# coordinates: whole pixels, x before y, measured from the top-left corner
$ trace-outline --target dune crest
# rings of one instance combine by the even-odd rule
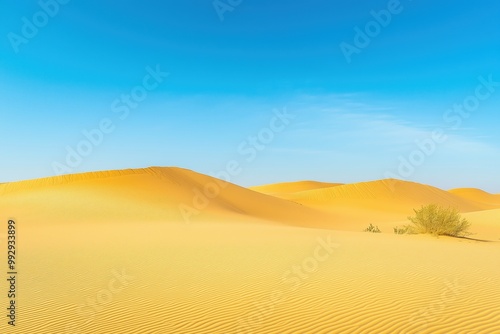
[[[328,220],[324,214],[316,210],[289,201],[252,191],[245,188],[186,169],[171,167],[153,167],[149,168],[85,173],[4,184],[0,186],[0,208],[7,212],[20,212],[20,216],[38,216],[52,222],[83,221],[93,222],[100,221],[121,221],[151,220],[169,222],[224,221],[259,220],[283,224],[300,225],[308,222],[325,224]],[[29,212],[21,209],[27,205],[31,206]]]
[[[500,205],[495,205],[493,201],[495,195],[479,201],[476,197],[466,196],[427,185],[412,182],[393,179],[379,180],[359,183],[338,185],[331,187],[322,187],[310,190],[282,192],[271,194],[274,196],[292,201],[313,208],[320,210],[331,215],[342,222],[339,228],[343,230],[361,231],[370,223],[378,224],[383,231],[392,231],[394,226],[408,223],[407,218],[414,210],[428,204],[438,204],[442,206],[456,208],[463,213],[480,211],[500,208]],[[268,189],[278,190],[282,187],[278,184],[264,186]],[[476,225],[481,223],[480,219]]]
[[[458,189],[446,191],[427,185],[412,182],[390,179],[350,184],[343,184],[306,181],[271,184],[248,189],[189,170],[175,167],[151,167],[145,168],[84,173],[0,184],[0,210],[7,212],[17,212],[31,222],[40,218],[53,223],[84,222],[136,221],[141,220],[166,222],[243,221],[307,227],[317,227],[342,230],[359,231],[371,223],[379,223],[386,231],[391,230],[395,223],[405,221],[415,208],[431,203],[458,208],[463,213],[500,208],[499,195],[492,195],[477,189]],[[27,205],[31,210],[24,210]]]
[[[488,205],[482,204],[429,185],[425,185],[413,182],[390,179],[381,180],[341,185],[310,190],[286,193],[288,194],[281,193],[280,197],[288,199],[306,205],[330,209],[336,205],[359,207],[359,208],[376,206],[383,210],[388,212],[399,211],[403,208],[406,212],[409,207],[418,207],[422,205],[433,203],[442,205],[455,207],[464,212],[480,210],[491,208]]]
[[[314,181],[299,181],[295,182],[288,182],[272,184],[250,187],[249,189],[267,194],[278,196],[286,194],[298,192],[302,191],[313,190],[323,188],[327,188],[336,186],[344,184],[340,183],[330,183]]]
[[[492,194],[487,192],[480,189],[472,188],[458,188],[456,189],[449,190],[449,192],[455,195],[470,201],[472,201],[496,208],[500,207],[500,194]]]

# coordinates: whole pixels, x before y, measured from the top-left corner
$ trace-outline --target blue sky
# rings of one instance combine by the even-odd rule
[[[62,173],[150,166],[180,166],[211,175],[223,171],[229,161],[238,161],[241,170],[230,181],[246,186],[264,183],[305,179],[338,182],[356,182],[383,178],[388,175],[447,188],[467,186],[500,193],[500,137],[496,120],[500,99],[500,31],[500,4],[496,1],[461,2],[420,0],[407,1],[265,1],[261,0],[181,1],[87,1],[49,0],[27,4],[9,0],[0,4],[0,90],[2,97],[0,104],[0,183]],[[132,94],[154,70],[167,74],[122,120],[116,106],[123,107],[122,96]],[[248,136],[265,135],[276,113],[285,110],[294,117],[282,131],[273,133],[272,139],[254,147],[255,156],[248,153],[252,146]],[[104,119],[111,129],[87,148],[82,142],[88,140],[83,133],[98,128]],[[466,117],[448,111],[455,105],[480,101]],[[69,150],[77,152],[79,145],[90,152],[71,167],[66,162]],[[422,149],[417,143],[428,143],[437,129],[448,139]],[[347,44],[358,50],[347,57],[340,46]],[[385,25],[376,20],[373,14],[387,20]],[[357,30],[368,35],[357,37]]]

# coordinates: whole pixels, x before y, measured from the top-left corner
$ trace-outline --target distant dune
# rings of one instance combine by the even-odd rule
[[[366,204],[375,203],[390,211],[394,209],[400,210],[398,206],[419,205],[430,203],[434,203],[456,207],[463,211],[472,211],[484,208],[481,205],[440,189],[430,186],[411,182],[388,179],[384,180],[342,185],[337,185],[330,187],[321,187],[316,189],[301,191],[287,193],[286,198],[295,201],[306,204],[321,206],[330,206],[336,203],[346,204],[347,203],[359,206]],[[272,185],[267,187],[272,189]]]
[[[355,231],[370,223],[378,223],[388,228],[396,222],[403,221],[419,206],[432,203],[458,208],[463,213],[500,208],[500,195],[492,195],[477,189],[459,189],[446,191],[427,185],[390,179],[350,184],[342,184],[311,181],[290,182],[253,187],[248,189],[188,170],[174,167],[151,167],[151,168],[96,172],[60,176],[19,182],[0,184],[0,210],[7,212],[19,212],[19,216],[29,221],[43,219],[52,223],[130,221],[144,220],[164,222],[245,221],[307,227],[316,227]]]
[[[407,217],[413,213],[413,209],[419,208],[423,205],[435,203],[444,206],[458,208],[462,213],[485,210],[495,208],[500,208],[500,203],[496,205],[482,201],[439,189],[431,186],[411,182],[389,179],[376,181],[321,187],[311,190],[287,191],[276,192],[275,196],[317,209],[329,214],[342,221],[340,229],[353,231],[362,229],[370,223],[377,223],[386,230],[392,231],[392,227],[399,223],[405,223]],[[251,189],[269,189],[278,190],[282,187],[278,184],[256,187]],[[301,181],[295,188],[293,184],[287,184],[286,189],[303,189]]]
[[[278,196],[284,195],[288,194],[302,191],[313,190],[323,188],[327,188],[342,185],[341,183],[329,183],[313,181],[300,181],[296,182],[279,183],[248,188],[255,191],[273,195]]]
[[[22,279],[18,299],[18,324],[12,334],[85,334],[116,333],[215,334],[274,333],[349,334],[378,333],[412,334],[500,333],[500,211],[499,196],[474,189],[442,190],[428,185],[394,180],[384,180],[343,185],[310,181],[283,183],[246,189],[184,168],[148,168],[78,174],[12,183],[0,184],[0,221],[15,220],[18,231],[18,270]],[[457,207],[473,225],[473,239],[393,234],[392,227],[405,223],[413,209],[428,203]],[[361,232],[371,223],[378,225],[384,233],[377,234]],[[1,305],[8,305],[4,294]]]
[[[500,206],[500,194],[491,194],[482,190],[473,188],[461,188],[457,189],[453,189],[448,192],[467,200],[479,203],[484,207],[496,208]]]

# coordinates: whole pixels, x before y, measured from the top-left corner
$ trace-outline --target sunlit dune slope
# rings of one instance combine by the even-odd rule
[[[459,188],[457,189],[453,189],[449,191],[451,193],[462,198],[466,199],[470,201],[476,202],[486,206],[490,206],[493,208],[500,208],[500,194],[491,194],[480,189],[472,188]]]
[[[362,207],[375,203],[380,210],[397,211],[412,206],[434,203],[446,206],[453,206],[465,212],[490,208],[488,206],[468,200],[449,192],[427,185],[411,182],[389,179],[383,180],[342,185],[331,187],[296,192],[288,194],[285,198],[298,202],[315,206],[321,206],[326,207],[338,204],[350,204]]]
[[[466,213],[462,215],[472,224],[471,230],[474,234],[470,237],[480,239],[495,241],[500,241],[500,209],[496,209],[492,210],[488,210]]]
[[[11,183],[0,184],[0,211],[24,220],[29,224],[65,224],[75,222],[97,223],[146,221],[169,222],[203,222],[207,221],[264,223],[356,231],[363,230],[370,223],[378,224],[384,232],[391,232],[394,226],[407,221],[407,217],[422,205],[433,203],[457,208],[464,213],[500,208],[500,204],[495,206],[498,195],[489,194],[476,189],[456,189],[448,192],[431,186],[391,179],[343,185],[310,181],[283,183],[246,189],[187,169],[151,167],[151,168],[85,173]],[[487,231],[491,226],[480,227],[481,219],[473,225],[479,226],[479,231]]]
[[[249,189],[259,192],[272,195],[279,197],[288,194],[303,191],[325,188],[337,186],[343,184],[339,183],[329,183],[313,181],[300,181],[296,182],[289,182],[272,184],[252,187]]]
[[[0,210],[32,222],[41,221],[53,223],[79,221],[97,222],[146,220],[147,221],[204,221],[208,220],[225,221],[241,221],[247,219],[268,221],[296,225],[318,222],[326,223],[325,215],[313,209],[288,201],[252,191],[223,181],[185,169],[155,167],[151,168],[88,173],[62,176],[0,185]]]
[[[387,229],[391,229],[395,222],[404,221],[409,215],[413,214],[413,210],[427,204],[435,203],[443,206],[456,208],[463,212],[470,212],[491,209],[491,205],[471,200],[457,195],[428,185],[392,179],[341,185],[287,193],[282,192],[275,196],[289,200],[330,213],[337,220],[342,220],[341,229],[352,230],[358,230],[365,227],[370,223],[379,223]],[[273,189],[272,185],[266,187]]]

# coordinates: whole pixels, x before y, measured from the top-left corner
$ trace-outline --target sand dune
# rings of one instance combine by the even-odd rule
[[[220,180],[185,169],[175,168],[147,168],[113,171],[86,173],[5,184],[0,186],[0,195],[2,199],[0,210],[7,212],[19,212],[19,217],[29,221],[42,219],[51,223],[62,222],[67,223],[76,221],[95,222],[151,220],[166,222],[227,221],[260,220],[282,224],[301,225],[311,222],[327,224],[328,219],[326,215],[316,210],[288,201],[258,193]],[[22,210],[28,206],[30,210]]]
[[[449,192],[431,186],[410,182],[390,179],[384,180],[342,185],[338,185],[331,187],[324,187],[317,189],[293,192],[289,192],[285,197],[291,200],[305,204],[316,205],[329,205],[337,203],[351,203],[361,206],[366,203],[371,203],[383,204],[383,208],[386,209],[391,207],[396,208],[401,205],[419,205],[431,203],[453,206],[458,208],[463,211],[472,211],[485,208],[478,203],[468,200]]]
[[[473,212],[492,208],[491,204],[480,202],[446,191],[427,185],[404,181],[388,179],[384,180],[334,186],[294,192],[280,192],[275,196],[311,207],[332,215],[334,221],[343,221],[338,229],[350,231],[363,229],[370,223],[376,223],[386,231],[391,231],[394,226],[406,222],[408,216],[412,214],[413,210],[427,204],[435,203],[444,206],[457,208],[462,212]],[[268,185],[258,188],[279,189],[279,186]]]
[[[18,326],[10,334],[54,333],[77,334],[121,333],[204,334],[281,333],[331,334],[394,333],[399,334],[500,333],[500,265],[500,209],[491,209],[498,197],[476,190],[453,190],[449,192],[416,183],[388,180],[342,185],[313,182],[288,183],[245,189],[183,168],[155,168],[89,173],[4,184],[0,184],[0,220],[15,219],[19,227],[19,271],[22,275],[18,304]],[[404,221],[413,208],[428,202],[458,207],[473,224],[474,237],[488,242],[451,238],[392,234],[392,227]],[[386,234],[361,233],[362,228],[376,221]],[[182,204],[198,211],[187,224],[179,208]],[[219,189],[217,196],[200,196],[207,190]]]
[[[492,210],[488,210],[466,213],[462,215],[469,220],[472,225],[472,231],[474,234],[472,237],[480,239],[496,241],[500,241],[500,209],[496,209]]]
[[[445,191],[431,186],[410,182],[394,180],[384,180],[343,185],[310,181],[292,182],[255,187],[247,189],[185,169],[152,167],[148,168],[75,174],[20,182],[0,184],[0,210],[4,212],[18,212],[18,217],[28,222],[43,220],[51,224],[80,222],[95,223],[116,221],[131,222],[139,220],[165,222],[194,222],[199,221],[269,223],[307,227],[315,227],[353,231],[363,229],[370,223],[377,223],[389,232],[397,223],[404,222],[413,209],[431,203],[458,208],[462,212],[473,212],[496,208],[500,208],[500,204],[496,205],[499,195],[494,195],[475,189],[460,189]]]
[[[313,181],[300,181],[296,182],[279,183],[248,188],[255,191],[280,197],[283,195],[297,192],[317,189],[335,187],[333,186],[343,185],[340,183],[329,183]]]
[[[475,202],[480,203],[485,206],[488,206],[492,208],[500,208],[500,194],[491,194],[482,190],[473,188],[460,188],[458,189],[453,189],[449,191],[451,193],[465,199]]]
[[[8,212],[21,212],[21,217],[31,222],[34,218],[54,222],[63,221],[67,223],[79,221],[96,222],[148,220],[177,222],[188,221],[264,221],[287,225],[357,230],[352,224],[372,222],[391,222],[403,220],[416,208],[431,203],[455,207],[464,213],[496,208],[500,208],[500,204],[496,205],[498,196],[475,190],[453,190],[449,192],[431,186],[396,180],[385,180],[343,185],[310,181],[294,182],[254,187],[250,190],[185,169],[155,167],[151,168],[86,173],[4,184],[0,184],[0,210]],[[31,210],[23,210],[28,205]]]

